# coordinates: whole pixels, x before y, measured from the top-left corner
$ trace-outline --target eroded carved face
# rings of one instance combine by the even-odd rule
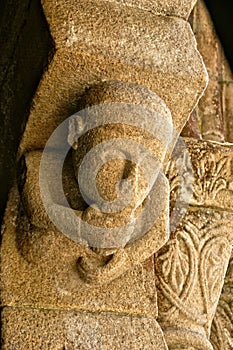
[[[145,201],[156,180],[166,153],[166,149],[163,144],[156,139],[153,135],[146,131],[131,125],[116,123],[118,124],[109,124],[92,129],[86,133],[73,145],[72,158],[73,165],[76,178],[81,190],[82,196],[88,205],[87,209],[83,212],[82,219],[90,225],[101,227],[111,230],[112,228],[121,226],[122,230],[120,232],[123,237],[119,237],[119,246],[124,247],[131,239],[133,235],[132,229],[133,223],[136,218],[141,212]],[[114,241],[111,248],[117,246]],[[92,241],[88,243],[92,246]],[[101,251],[106,253],[106,249]],[[72,134],[72,125],[70,131]],[[99,246],[93,248],[100,248]]]
[[[85,280],[94,283],[104,283],[117,277],[131,266],[144,260],[155,252],[167,241],[169,233],[169,184],[163,172],[167,150],[172,139],[172,117],[167,107],[161,99],[147,89],[133,84],[113,82],[95,87],[86,94],[78,113],[68,118],[54,131],[43,152],[27,157],[28,173],[30,179],[24,188],[24,196],[30,219],[33,225],[47,227],[52,224],[52,230],[56,229],[79,244],[81,248],[78,261],[78,271]],[[37,187],[40,196],[32,196],[31,181],[35,181],[34,194]],[[72,147],[72,157],[66,162],[70,147]],[[35,156],[38,160],[36,167],[31,163]],[[34,178],[35,168],[39,175],[39,181]],[[60,141],[60,135],[66,135],[66,139]],[[64,142],[57,148],[58,141]]]

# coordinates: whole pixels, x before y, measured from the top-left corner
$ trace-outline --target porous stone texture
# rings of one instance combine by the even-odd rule
[[[207,205],[207,197],[204,199],[200,189],[205,185],[209,192],[211,188],[215,189],[211,198],[208,199],[210,205],[232,210],[232,183],[233,179],[232,170],[232,155],[226,150],[233,147],[226,142],[232,142],[233,130],[232,116],[233,76],[220,43],[217,37],[216,32],[205,5],[200,1],[195,8],[191,20],[192,26],[196,36],[198,48],[202,54],[209,74],[210,82],[205,94],[193,114],[192,120],[188,122],[182,135],[201,139],[210,140],[225,141],[225,144],[212,144],[214,153],[209,160],[206,145],[201,147],[200,157],[197,157],[201,163],[203,168],[207,168],[207,175],[202,170],[197,174],[199,178],[194,201],[198,205],[203,206]],[[210,340],[215,350],[229,350],[233,348],[232,291],[233,272],[232,265],[232,253],[231,258],[215,316],[212,323]],[[206,161],[202,156],[206,152]]]
[[[174,16],[178,17],[182,17],[187,19],[190,14],[191,11],[196,2],[196,0],[177,0],[173,1],[169,0],[170,1],[154,0],[106,0],[109,1],[114,2],[120,4],[140,8],[151,12],[158,15]]]
[[[211,344],[207,346],[210,333],[210,328],[216,309],[220,295],[231,252],[231,247],[233,239],[233,227],[232,220],[233,214],[223,214],[221,211],[206,209],[199,210],[194,208],[189,211],[184,220],[181,227],[177,229],[175,237],[159,252],[156,261],[156,273],[158,293],[159,322],[165,332],[165,337],[168,342],[169,347],[172,343],[172,348],[186,338],[187,343],[198,349],[211,349]],[[171,334],[178,334],[174,339]]]
[[[9,211],[6,212],[5,221],[6,228],[3,234],[3,243],[2,258],[4,262],[2,266],[2,275],[3,291],[2,295],[3,303],[9,305],[21,305],[28,306],[33,304],[38,307],[52,306],[77,308],[91,310],[101,310],[140,313],[156,315],[156,297],[153,279],[153,269],[151,270],[150,262],[138,266],[125,275],[126,279],[121,279],[122,283],[118,280],[100,289],[97,282],[106,283],[111,280],[111,276],[107,274],[108,279],[102,275],[95,281],[96,285],[92,287],[85,284],[78,274],[77,263],[79,257],[84,255],[91,249],[73,242],[57,231],[48,218],[40,199],[39,176],[39,171],[41,152],[32,152],[26,156],[26,176],[22,196],[23,203],[19,202],[19,195],[16,188],[12,193]],[[156,223],[157,234],[153,232],[125,249],[122,256],[119,251],[119,266],[115,266],[114,273],[121,274],[134,265],[144,260],[154,252],[156,243],[157,249],[168,239],[165,227]],[[72,188],[71,177],[68,177],[69,184]],[[51,184],[55,181],[55,178],[50,178]],[[23,290],[19,286],[26,283]],[[15,277],[20,275],[22,279]],[[15,212],[11,211],[14,207]],[[10,266],[12,262],[14,267]]]
[[[79,271],[84,278],[93,283],[105,283],[112,279],[117,277],[135,264],[140,263],[160,248],[169,238],[168,230],[169,216],[169,186],[166,177],[161,173],[167,149],[172,139],[172,120],[170,112],[160,98],[146,89],[137,85],[115,82],[98,85],[87,92],[85,106],[91,103],[95,106],[94,110],[89,108],[82,119],[79,114],[73,117],[68,136],[74,149],[71,165],[63,169],[65,180],[70,186],[64,190],[72,207],[67,207],[62,198],[63,190],[58,178],[60,153],[56,147],[57,137],[54,144],[48,145],[48,158],[44,167],[47,172],[41,173],[41,164],[42,151],[31,152],[25,156],[25,182],[22,187],[22,198],[25,211],[24,215],[34,227],[28,230],[26,226],[17,227],[22,237],[22,232],[27,231],[29,236],[34,230],[45,234],[45,229],[59,230],[78,243],[85,246],[77,256]],[[132,198],[127,190],[129,203],[125,204],[124,197],[121,192],[123,209],[106,212],[94,194],[92,181],[97,183],[97,191],[104,194],[107,199],[105,207],[109,208],[109,198],[111,203],[116,193],[116,183],[123,178],[130,182],[133,193]],[[81,197],[78,184],[81,160],[92,150],[94,154],[82,179],[86,188]],[[110,248],[110,251],[103,250],[105,263],[88,246],[94,248]],[[72,232],[67,233],[67,226],[73,226],[69,218],[76,215],[80,218],[75,223]],[[84,135],[76,142],[73,141],[81,123]],[[105,158],[110,150],[115,152],[113,162],[106,162]],[[113,103],[120,100],[114,113],[115,123],[110,120],[113,110]],[[117,141],[117,145],[102,148],[105,141]],[[86,133],[92,121],[100,122],[100,126],[96,127],[92,126],[90,131]],[[149,169],[149,164],[154,162],[154,157],[156,168]],[[87,198],[91,201],[85,205],[82,197]],[[99,112],[96,106],[95,99],[102,108]],[[52,212],[54,220],[48,217],[48,211]],[[101,163],[101,167],[97,175],[95,171]],[[150,175],[142,175],[146,168]],[[49,220],[56,221],[56,228]],[[121,157],[123,153],[126,158],[122,159],[114,159]],[[111,256],[106,263],[106,254]],[[150,108],[146,117],[146,106]],[[22,246],[28,246],[27,239]],[[148,205],[144,203],[149,196]],[[65,130],[68,134],[68,122]],[[139,145],[145,148],[136,149]],[[85,232],[85,224],[89,225]],[[45,197],[44,203],[40,197]],[[103,158],[106,164],[102,165]],[[19,219],[23,222],[23,216]],[[96,147],[100,145],[102,149]],[[146,159],[146,164],[142,164]],[[133,107],[130,103],[134,102]],[[142,121],[142,112],[144,117]]]
[[[233,77],[228,63],[226,59],[220,43],[216,36],[214,28],[207,11],[202,1],[195,7],[194,24],[193,28],[196,33],[198,47],[203,56],[213,86],[215,86],[215,92],[212,88],[212,98],[210,98],[211,94],[206,93],[209,97],[206,101],[206,105],[203,104],[201,111],[198,106],[196,113],[199,118],[199,124],[205,124],[204,118],[208,115],[209,133],[205,138],[216,140],[216,135],[218,135],[218,140],[224,140],[232,143],[233,139],[232,107],[233,99]],[[224,281],[224,285],[215,316],[213,320],[211,331],[211,342],[215,350],[229,350],[233,348],[232,294],[233,273],[232,264],[232,254],[231,258],[226,276]],[[224,185],[221,179],[218,180],[219,184],[219,188],[227,186],[232,187],[233,176],[231,171],[232,167],[231,155],[229,155],[229,163],[222,166],[220,165],[221,172],[225,171],[229,180]],[[225,202],[225,208],[232,210],[232,200],[229,196],[230,192],[225,190],[222,191],[222,203]],[[211,39],[211,43],[215,42],[215,51],[210,55],[211,46],[208,50],[207,42]],[[213,114],[213,105],[212,101],[216,99],[216,106],[217,114]],[[227,156],[222,148],[225,161]],[[219,197],[218,193],[216,197],[219,206]],[[203,32],[208,31],[208,36]]]
[[[3,305],[43,308],[76,309],[90,311],[106,311],[156,317],[156,294],[154,282],[153,262],[152,258],[135,267],[119,278],[104,286],[92,285],[87,284],[79,277],[77,269],[77,259],[80,254],[80,245],[71,241],[62,234],[48,228],[46,232],[38,232],[33,226],[29,236],[27,232],[28,223],[21,219],[20,223],[24,230],[17,226],[17,218],[19,210],[19,197],[16,189],[14,189],[9,200],[9,205],[6,212],[1,255],[2,261],[1,275],[2,287],[1,299]]]
[[[153,350],[157,348],[161,350],[168,350],[166,345],[160,328],[155,320],[148,317],[144,317],[117,315],[102,313],[89,313],[73,311],[67,311],[49,310],[5,308],[2,315],[3,323],[3,341],[2,350],[24,350],[25,348],[31,350],[77,350],[81,349],[90,350],[130,349],[134,350],[143,349]]]
[[[196,48],[196,43],[189,25],[185,20],[169,17],[157,16],[137,8],[129,8],[111,3],[83,1],[66,3],[60,2],[55,6],[49,1],[43,4],[45,12],[57,50],[53,60],[38,89],[21,145],[21,152],[37,148],[43,148],[52,131],[66,118],[77,111],[77,101],[84,92],[86,88],[101,82],[111,80],[126,81],[146,86],[162,98],[172,113],[173,121],[176,131],[180,132],[189,114],[196,104],[205,87],[207,79],[206,72],[201,58]],[[38,138],[38,130],[41,130]]]

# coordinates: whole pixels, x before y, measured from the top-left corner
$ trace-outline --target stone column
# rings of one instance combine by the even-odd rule
[[[213,349],[209,341],[211,324],[217,307],[231,253],[233,237],[233,209],[232,166],[233,158],[232,147],[222,144],[197,141],[186,139],[186,144],[191,160],[191,166],[187,167],[187,173],[181,177],[176,169],[176,165],[181,163],[185,164],[186,159],[181,157],[181,150],[177,149],[168,171],[172,190],[171,195],[171,206],[175,205],[177,196],[190,181],[190,176],[194,178],[192,187],[193,195],[189,209],[182,222],[172,234],[172,238],[161,250],[157,256],[155,266],[158,292],[159,322],[163,330],[169,349],[195,349],[202,350]]]
[[[157,320],[157,299],[154,281],[154,267],[152,255],[168,240],[168,182],[163,173],[169,158],[167,137],[171,148],[206,86],[207,75],[189,24],[186,20],[195,1],[184,1],[181,6],[179,1],[153,2],[145,0],[135,2],[127,1],[72,0],[68,1],[44,0],[43,6],[56,50],[53,59],[45,73],[35,96],[18,154],[19,166],[18,185],[12,189],[5,215],[5,225],[3,233],[2,262],[3,338],[3,348],[12,349],[16,343],[19,349],[31,348],[42,349],[133,349],[168,349]],[[141,237],[134,234],[134,222],[140,214],[140,205],[149,200],[152,196],[137,164],[117,162],[104,165],[97,177],[98,189],[108,202],[113,200],[112,191],[117,181],[130,178],[133,189],[133,203],[117,216],[104,215],[93,205],[88,208],[84,200],[85,195],[96,204],[87,187],[82,195],[77,189],[77,181],[80,159],[101,143],[110,139],[119,139],[123,137],[149,149],[156,157],[161,175],[149,181],[149,189],[157,191],[164,210],[154,226]],[[82,225],[78,236],[64,235],[63,228],[71,225],[67,213],[74,212],[87,223],[110,230],[117,222],[131,225],[119,247],[97,246],[92,236],[83,235]],[[84,108],[89,110],[94,106],[104,106],[107,118],[112,109],[106,108],[107,104],[134,105],[134,109],[123,109],[127,123],[123,120],[103,126],[99,126],[77,141],[75,132],[80,129],[80,111]],[[58,172],[52,170],[49,177],[41,176],[41,169],[58,169],[54,166],[61,161],[61,152],[63,143],[73,148],[73,156],[66,156],[62,180],[67,203],[57,189]],[[146,109],[151,117],[154,113],[173,127],[173,133],[162,125],[157,131],[157,138],[150,135],[156,123],[151,122],[151,130],[145,130]],[[143,123],[133,126],[128,124],[141,109],[145,110],[137,119]],[[48,166],[42,166],[45,152]],[[65,124],[68,117],[75,114],[70,123]],[[57,227],[56,217],[63,226]],[[87,179],[91,180],[91,174],[87,173]],[[55,220],[50,219],[54,212]]]
[[[207,206],[209,215],[214,216],[214,211],[227,212],[231,219],[231,205],[229,201],[231,197],[232,185],[232,144],[228,143],[232,141],[232,111],[231,106],[233,101],[231,92],[232,86],[232,73],[227,62],[220,42],[216,34],[215,29],[204,3],[200,0],[195,7],[191,19],[192,26],[197,40],[197,45],[203,57],[209,76],[209,82],[208,87],[193,114],[182,133],[183,136],[190,137],[197,139],[211,140],[221,142],[225,140],[226,144],[208,143],[209,152],[203,153],[204,144],[200,147],[203,160],[200,164],[204,166],[202,171],[197,171],[197,177],[195,181],[200,183],[203,179],[203,174],[208,174],[206,181],[206,189],[202,189],[206,192],[209,184],[215,183],[210,194],[210,187],[208,196],[215,198],[217,191],[222,192],[225,202],[221,204],[216,200],[214,209],[211,203],[210,199],[206,202],[202,200],[201,207]],[[232,348],[232,271],[232,256],[230,262],[219,301],[216,313],[212,323],[210,341],[214,349],[218,350],[222,349],[227,350]],[[194,211],[191,220],[195,226],[206,219],[203,215],[199,218],[200,211]],[[221,287],[224,276],[224,270],[219,269],[219,284]],[[187,320],[187,327],[195,331],[194,323]],[[184,227],[181,226],[179,232],[186,230],[187,222],[190,218],[184,221]],[[225,218],[222,223],[222,232],[224,233],[224,227],[229,225]],[[220,163],[217,154],[217,148],[219,153],[223,152],[223,158]],[[194,157],[195,168],[198,166],[196,159],[200,160],[197,153]],[[217,263],[214,259],[211,267],[209,266],[209,270],[215,268]],[[214,164],[218,165],[218,176],[214,168]],[[222,264],[226,263],[228,259],[224,260],[224,254],[222,254]],[[205,338],[209,338],[209,330],[207,330]],[[199,311],[204,312],[199,303]],[[215,305],[213,303],[213,313],[215,309]],[[222,220],[220,215],[219,225]],[[200,233],[204,230],[200,227]],[[224,149],[229,151],[226,154]],[[211,324],[211,317],[208,323]],[[228,187],[228,191],[223,189]],[[216,290],[216,299],[218,295]],[[196,295],[193,299],[196,301]],[[210,167],[210,159],[212,163]],[[202,197],[200,190],[200,198]],[[188,310],[188,302],[186,306]]]

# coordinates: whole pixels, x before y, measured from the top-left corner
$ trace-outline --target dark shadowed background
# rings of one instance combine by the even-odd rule
[[[47,65],[49,54],[51,51],[52,43],[39,0],[4,0],[0,2],[0,221],[3,214],[8,194],[16,168],[16,153],[27,119],[31,102],[35,91],[39,82],[44,69]]]

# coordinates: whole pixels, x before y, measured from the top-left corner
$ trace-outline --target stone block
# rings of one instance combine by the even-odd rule
[[[147,66],[143,68],[137,65],[127,65],[119,61],[117,62],[109,58],[99,57],[94,58],[88,54],[81,54],[68,50],[60,50],[56,53],[47,73],[46,72],[34,99],[33,105],[20,148],[22,153],[23,152],[35,149],[43,148],[51,134],[54,130],[62,121],[78,111],[78,101],[80,97],[88,87],[104,81],[114,80],[129,81],[133,83],[146,86],[163,99],[173,115],[173,123],[178,133],[181,130],[188,116],[196,104],[206,84],[206,76],[199,55],[196,56],[197,61],[192,61],[195,54],[191,48],[189,59],[180,53],[176,53],[181,57],[175,68],[175,62],[173,62],[174,54],[170,61],[171,66],[166,68],[159,67],[155,68]],[[186,51],[187,46],[190,41],[188,39],[184,46]],[[189,72],[189,66],[193,66]],[[164,57],[164,62],[168,59]]]
[[[157,15],[173,16],[178,17],[182,17],[186,19],[187,19],[190,14],[192,9],[196,2],[196,0],[174,0],[176,1],[168,0],[165,1],[161,0],[107,0],[105,1],[113,2],[117,3],[120,6],[124,5],[134,7],[140,8],[144,10],[149,11]]]
[[[53,310],[28,309],[7,307],[3,309],[2,318],[3,325],[2,332],[3,341],[2,350],[22,350],[26,349],[31,350],[93,350],[121,350],[119,349],[134,350],[144,349],[151,350],[168,350],[164,340],[162,332],[158,324],[153,318],[122,315],[114,315],[106,313],[89,313],[64,310],[65,311]]]
[[[88,311],[103,311],[144,316],[155,317],[157,313],[156,300],[156,292],[154,282],[153,259],[148,259],[142,264],[137,265],[119,278],[103,286],[86,284],[79,276],[77,269],[77,260],[80,254],[80,245],[72,241],[62,234],[47,228],[43,233],[32,227],[33,231],[27,238],[28,223],[20,218],[21,230],[17,223],[17,217],[19,213],[19,198],[16,188],[11,194],[5,216],[5,227],[3,231],[3,237],[1,253],[1,276],[2,288],[1,297],[3,305],[27,307],[58,309],[72,309]]]
[[[116,81],[129,82],[145,86],[154,92],[163,99],[172,114],[176,131],[179,133],[204,90],[207,82],[207,75],[201,58],[196,48],[196,42],[189,24],[183,19],[156,15],[135,7],[119,6],[115,3],[111,2],[81,0],[77,2],[72,0],[68,3],[63,1],[54,3],[46,0],[43,5],[47,21],[57,50],[48,70],[42,79],[34,100],[27,125],[21,145],[21,152],[33,149],[43,148],[52,131],[66,118],[77,111],[78,100],[86,88],[104,81]]]

